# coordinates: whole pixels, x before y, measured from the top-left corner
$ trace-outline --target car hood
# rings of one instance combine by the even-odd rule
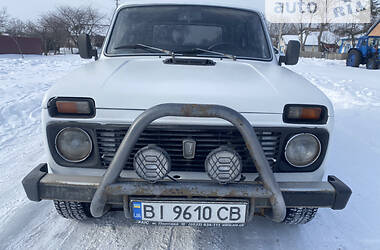
[[[162,59],[158,58],[120,58],[102,59],[96,62],[90,63],[68,75],[51,88],[45,97],[44,106],[51,97],[89,97],[94,99],[98,109],[119,109],[144,110],[156,105],[164,103],[218,104],[232,108],[242,113],[259,113],[282,114],[285,104],[314,104],[325,105],[332,111],[331,103],[324,94],[302,77],[283,67],[272,62],[223,60],[215,59],[216,65],[210,66],[176,65],[164,64]]]

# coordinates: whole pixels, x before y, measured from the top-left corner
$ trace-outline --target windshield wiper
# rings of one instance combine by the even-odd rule
[[[124,45],[116,47],[115,49],[127,49],[129,48],[134,49],[138,49],[138,48],[146,50],[152,51],[152,50],[161,52],[171,56],[174,58],[175,54],[174,52],[167,50],[143,44],[136,44],[134,45]]]
[[[196,50],[201,51],[206,53],[210,53],[223,56],[231,59],[235,61],[237,60],[237,57],[236,56],[224,53],[211,50],[207,50],[199,48],[196,48]]]
[[[174,53],[189,54],[196,54],[197,52],[201,52],[213,54],[218,55],[229,58],[235,61],[237,60],[237,58],[236,56],[224,53],[211,50],[208,50],[199,48],[195,48],[191,50],[181,51],[177,51]]]
[[[208,53],[217,55],[229,58],[235,61],[237,60],[237,57],[236,56],[224,53],[211,50],[207,50],[199,48],[195,48],[191,50],[185,51],[181,51],[175,52],[168,50],[155,47],[143,44],[136,44],[134,45],[125,45],[116,47],[115,49],[121,49],[130,48],[135,49],[139,48],[147,50],[153,50],[158,51],[164,53],[173,57],[173,60],[175,60],[175,55],[179,53],[182,54],[186,54],[200,52]]]

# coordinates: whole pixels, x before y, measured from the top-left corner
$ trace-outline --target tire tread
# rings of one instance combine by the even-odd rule
[[[318,208],[288,208],[287,210],[287,214],[285,220],[282,222],[285,224],[291,224],[295,225],[302,224],[306,224],[313,220],[317,214]]]
[[[83,221],[88,219],[91,218],[91,217],[88,204],[87,204],[76,202],[59,201],[55,200],[54,203],[55,208],[58,214],[64,218],[69,219],[77,220],[79,221]]]

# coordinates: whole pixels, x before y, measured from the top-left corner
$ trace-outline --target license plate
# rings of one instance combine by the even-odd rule
[[[179,225],[184,226],[188,225],[193,226],[244,226],[246,222],[248,207],[248,202],[202,202],[196,201],[192,202],[178,201],[135,201],[137,200],[131,202],[131,207],[133,218],[138,222],[142,224],[165,225]]]

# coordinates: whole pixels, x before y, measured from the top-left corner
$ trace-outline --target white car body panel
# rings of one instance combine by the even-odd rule
[[[331,102],[323,93],[305,79],[287,69],[271,63],[245,60],[234,61],[226,59],[217,61],[216,66],[203,66],[169,65],[162,63],[163,59],[157,56],[150,58],[115,58],[111,60],[102,60],[85,66],[60,81],[50,89],[42,105],[46,108],[49,98],[57,96],[66,97],[74,96],[94,98],[97,109],[111,109],[144,110],[162,103],[180,103],[215,104],[224,105],[243,113],[282,114],[285,104],[315,104],[327,106],[329,113],[333,117],[333,110]]]
[[[168,65],[162,62],[168,56],[138,56],[106,57],[104,49],[99,61],[88,64],[62,79],[47,92],[44,99],[42,117],[44,127],[45,139],[47,146],[46,127],[51,123],[75,121],[79,123],[110,124],[131,124],[137,116],[147,109],[159,104],[166,103],[216,104],[227,106],[240,112],[255,127],[295,127],[324,128],[332,133],[334,122],[334,111],[331,102],[323,93],[304,78],[285,68],[278,65],[278,60],[273,54],[270,61],[239,60],[208,58],[216,62],[215,66]],[[49,116],[47,109],[48,100],[55,97],[86,97],[94,99],[96,106],[96,116],[91,119],[81,119],[53,118]],[[322,105],[328,108],[329,118],[327,124],[321,125],[287,124],[283,122],[283,112],[285,104],[301,104]],[[217,6],[246,9],[259,12],[264,10],[263,1],[233,1],[167,0],[163,1],[153,0],[129,0],[118,9],[129,7],[127,6],[162,4],[181,4]],[[96,169],[71,168],[60,166],[54,161],[47,145],[49,171],[61,175],[102,176],[106,170]],[[155,124],[176,125],[230,125],[226,121],[215,119],[167,117],[155,122]],[[300,173],[275,173],[276,181],[321,181],[323,177],[325,168],[324,163],[316,172]],[[180,175],[184,179],[209,179],[206,173],[172,173]],[[123,175],[133,178],[138,176],[132,171],[123,171]],[[247,174],[247,180],[256,180],[258,174]],[[109,34],[104,43],[108,44]]]

